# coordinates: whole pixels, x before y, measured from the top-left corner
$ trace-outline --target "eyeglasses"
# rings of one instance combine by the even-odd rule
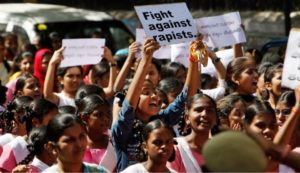
[[[275,114],[277,115],[281,114],[285,116],[287,116],[291,113],[291,109],[286,109],[278,110],[280,109],[275,109]]]

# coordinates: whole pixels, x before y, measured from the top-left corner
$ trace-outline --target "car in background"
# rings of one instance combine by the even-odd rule
[[[44,4],[24,3],[5,3],[0,5],[0,32],[12,32],[18,34],[19,45],[26,43],[33,43],[38,34],[49,34],[52,32],[56,32],[63,38],[90,38],[93,32],[101,33],[102,37],[106,38],[106,45],[114,52],[119,49],[127,47],[135,38],[134,34],[120,21],[115,19],[111,16],[104,12],[81,9],[69,7],[68,6]]]

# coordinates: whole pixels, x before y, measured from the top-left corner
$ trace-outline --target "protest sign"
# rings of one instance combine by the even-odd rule
[[[99,63],[102,60],[102,56],[104,51],[103,47],[105,46],[105,39],[63,39],[62,42],[62,46],[65,47],[63,54],[64,58],[60,64],[60,67],[76,66],[80,65],[95,64]]]
[[[162,45],[167,45],[185,42],[191,41],[197,37],[197,29],[193,19],[185,3],[175,3],[173,4],[151,5],[139,6],[135,6],[135,9],[140,20],[142,24],[147,36],[152,37]]]
[[[184,66],[188,68],[189,62],[189,44],[185,43],[181,43],[183,44],[175,44],[171,46],[171,61],[173,62],[177,62],[183,64]],[[227,66],[233,58],[233,49],[225,49],[227,50],[223,50],[216,52],[217,57],[220,57],[221,62],[222,62],[226,69]],[[211,60],[209,60],[207,66],[205,67],[202,66],[201,69],[201,73],[206,73],[217,77],[217,74],[216,69]]]
[[[161,46],[158,50],[154,52],[153,57],[157,59],[170,59],[171,55],[170,45],[165,45]],[[139,28],[137,28],[136,31],[136,43],[137,43],[142,46],[145,41],[146,37],[147,37],[145,31],[143,29]],[[136,53],[135,57],[137,58],[141,58],[141,51],[137,53]]]
[[[286,52],[282,76],[282,83],[281,83],[283,87],[287,87],[293,89],[298,85],[300,84],[300,27],[299,29],[293,28],[290,32]]]
[[[197,26],[198,32],[203,34],[204,36],[204,40],[209,47],[218,48],[229,46],[234,44],[246,42],[246,39],[245,34],[241,26],[241,19],[239,13],[240,12],[233,12],[223,15],[219,16],[207,17],[195,19],[196,24]]]

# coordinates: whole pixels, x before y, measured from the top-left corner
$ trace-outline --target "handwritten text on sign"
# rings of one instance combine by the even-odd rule
[[[101,61],[104,50],[103,48],[105,45],[105,39],[63,39],[62,44],[65,49],[63,53],[64,58],[60,65],[60,67],[76,66],[80,65],[95,64],[99,63]]]
[[[283,87],[287,87],[293,89],[298,85],[300,84],[300,29],[293,28],[290,32],[289,36],[288,41],[284,63],[282,78],[282,83],[281,83]]]
[[[204,39],[209,47],[219,48],[239,43],[246,42],[246,38],[243,30],[241,27],[241,20],[240,16],[238,12],[234,12],[223,15],[211,17],[207,17],[196,19],[195,21],[197,25],[197,28],[199,32],[204,34]]]
[[[193,19],[185,3],[175,3],[173,4],[153,5],[139,6],[135,6],[135,9],[140,20],[142,24],[147,36],[151,36],[162,45],[167,45],[190,41],[194,39],[197,35],[197,29]]]

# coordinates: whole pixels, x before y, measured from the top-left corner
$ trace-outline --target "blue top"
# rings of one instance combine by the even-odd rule
[[[134,140],[134,136],[133,131],[132,133],[135,117],[135,109],[130,105],[129,101],[125,99],[123,102],[121,110],[119,111],[118,120],[113,124],[112,129],[112,138],[115,149],[116,156],[117,160],[117,168],[118,172],[123,170],[130,165],[134,164],[139,162],[140,154],[139,145],[141,141]],[[171,104],[170,103],[166,109],[160,111],[157,115],[157,117],[170,125],[175,125],[179,120],[185,108],[185,102],[187,98],[187,94],[188,88],[185,86],[182,91]]]

